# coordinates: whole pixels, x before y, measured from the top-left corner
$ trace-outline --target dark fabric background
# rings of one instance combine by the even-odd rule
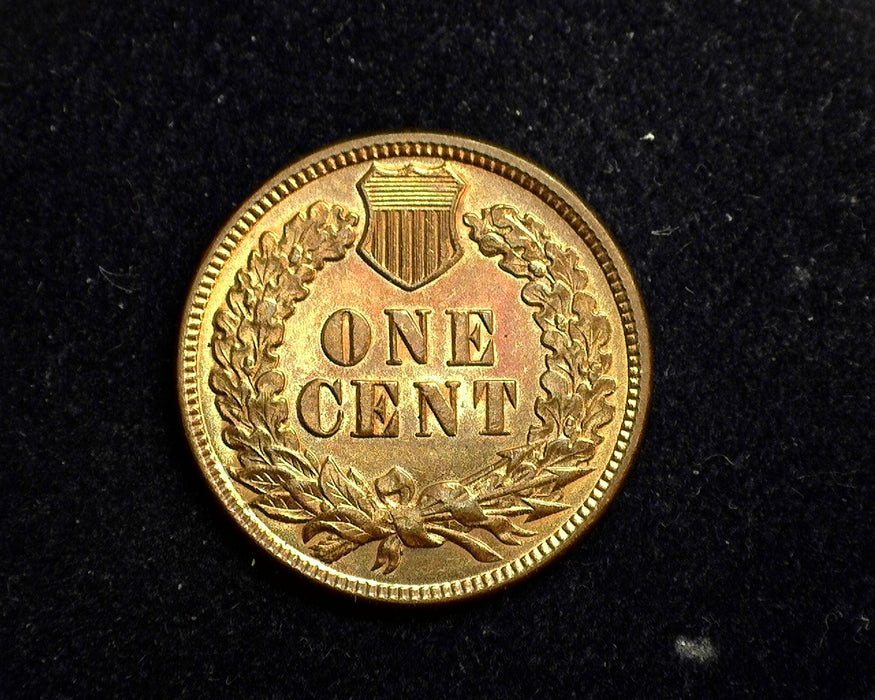
[[[873,374],[875,246],[872,239],[875,10],[870,2],[604,2],[574,4],[372,3],[140,3],[5,2],[0,5],[0,216],[2,396],[0,694],[7,696],[126,694],[305,697],[431,696],[730,697],[872,697],[875,692],[875,573],[873,565]],[[638,461],[607,515],[571,553],[523,583],[475,602],[424,610],[396,609],[334,595],[263,556],[216,505],[182,435],[175,397],[175,345],[183,301],[200,257],[235,207],[283,165],[337,139],[402,128],[446,130],[492,141],[540,163],[578,191],[608,223],[638,276],[651,316],[656,372],[650,425]]]

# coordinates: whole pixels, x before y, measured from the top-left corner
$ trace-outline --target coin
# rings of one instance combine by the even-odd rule
[[[302,574],[357,596],[408,603],[451,600],[479,594],[526,575],[557,555],[589,529],[618,490],[640,443],[650,396],[651,357],[645,309],[631,271],[608,231],[588,206],[552,176],[515,154],[468,138],[431,133],[391,133],[336,144],[296,162],[267,182],[231,218],[206,253],[188,297],[179,346],[178,383],[183,422],[198,464],[224,507],[260,546]]]

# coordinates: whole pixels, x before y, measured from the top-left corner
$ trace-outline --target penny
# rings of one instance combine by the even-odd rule
[[[635,280],[616,243],[590,208],[551,175],[512,153],[471,139],[432,133],[393,133],[336,144],[296,162],[270,180],[236,212],[211,245],[197,273],[186,306],[179,347],[179,396],[185,428],[198,464],[224,507],[260,546],[299,572],[337,589],[375,599],[417,603],[470,597],[520,578],[559,554],[589,529],[618,490],[640,443],[650,396],[651,360],[646,316]]]

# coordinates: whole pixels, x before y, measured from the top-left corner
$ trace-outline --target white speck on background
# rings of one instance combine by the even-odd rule
[[[700,664],[708,663],[715,659],[717,655],[716,649],[709,637],[690,638],[683,636],[678,636],[675,641],[675,651],[682,659],[696,662]]]

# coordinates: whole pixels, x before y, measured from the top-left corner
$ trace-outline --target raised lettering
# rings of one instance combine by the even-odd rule
[[[360,314],[350,309],[340,309],[329,316],[322,328],[321,343],[324,354],[334,363],[341,366],[352,366],[358,364],[366,355],[371,345],[371,330],[368,321]]]
[[[388,345],[389,357],[386,364],[393,365],[401,365],[402,361],[398,354],[398,337],[403,342],[409,352],[412,359],[419,364],[426,364],[428,357],[428,326],[427,317],[432,311],[428,309],[415,309],[414,312],[418,318],[418,323],[414,321],[413,317],[408,310],[400,309],[387,309],[383,312],[388,316]]]
[[[492,366],[495,362],[495,351],[491,336],[494,330],[492,309],[447,309],[445,313],[451,316],[451,358],[446,364],[450,366]]]
[[[458,381],[445,381],[449,396],[445,399],[437,382],[413,382],[418,391],[419,407],[419,430],[416,434],[417,437],[430,437],[432,433],[428,432],[428,411],[432,413],[445,434],[454,437],[457,433],[457,390],[460,384]]]
[[[356,388],[356,430],[350,433],[354,437],[397,437],[399,433],[399,421],[397,411],[399,396],[398,385],[397,381],[361,380],[350,381]]]
[[[334,421],[328,429],[323,426],[321,401],[322,389],[326,389],[340,407],[342,400],[342,390],[340,380],[336,380],[332,383],[325,379],[316,378],[304,385],[298,397],[297,406],[298,415],[301,425],[314,436],[321,437],[329,437],[333,435],[339,430],[343,417],[343,413],[340,409],[336,410]]]
[[[480,431],[480,435],[494,436],[511,434],[505,428],[505,398],[514,409],[517,404],[517,384],[515,380],[489,379],[487,380],[475,380],[473,396],[475,408],[485,398],[485,422],[484,429]]]

